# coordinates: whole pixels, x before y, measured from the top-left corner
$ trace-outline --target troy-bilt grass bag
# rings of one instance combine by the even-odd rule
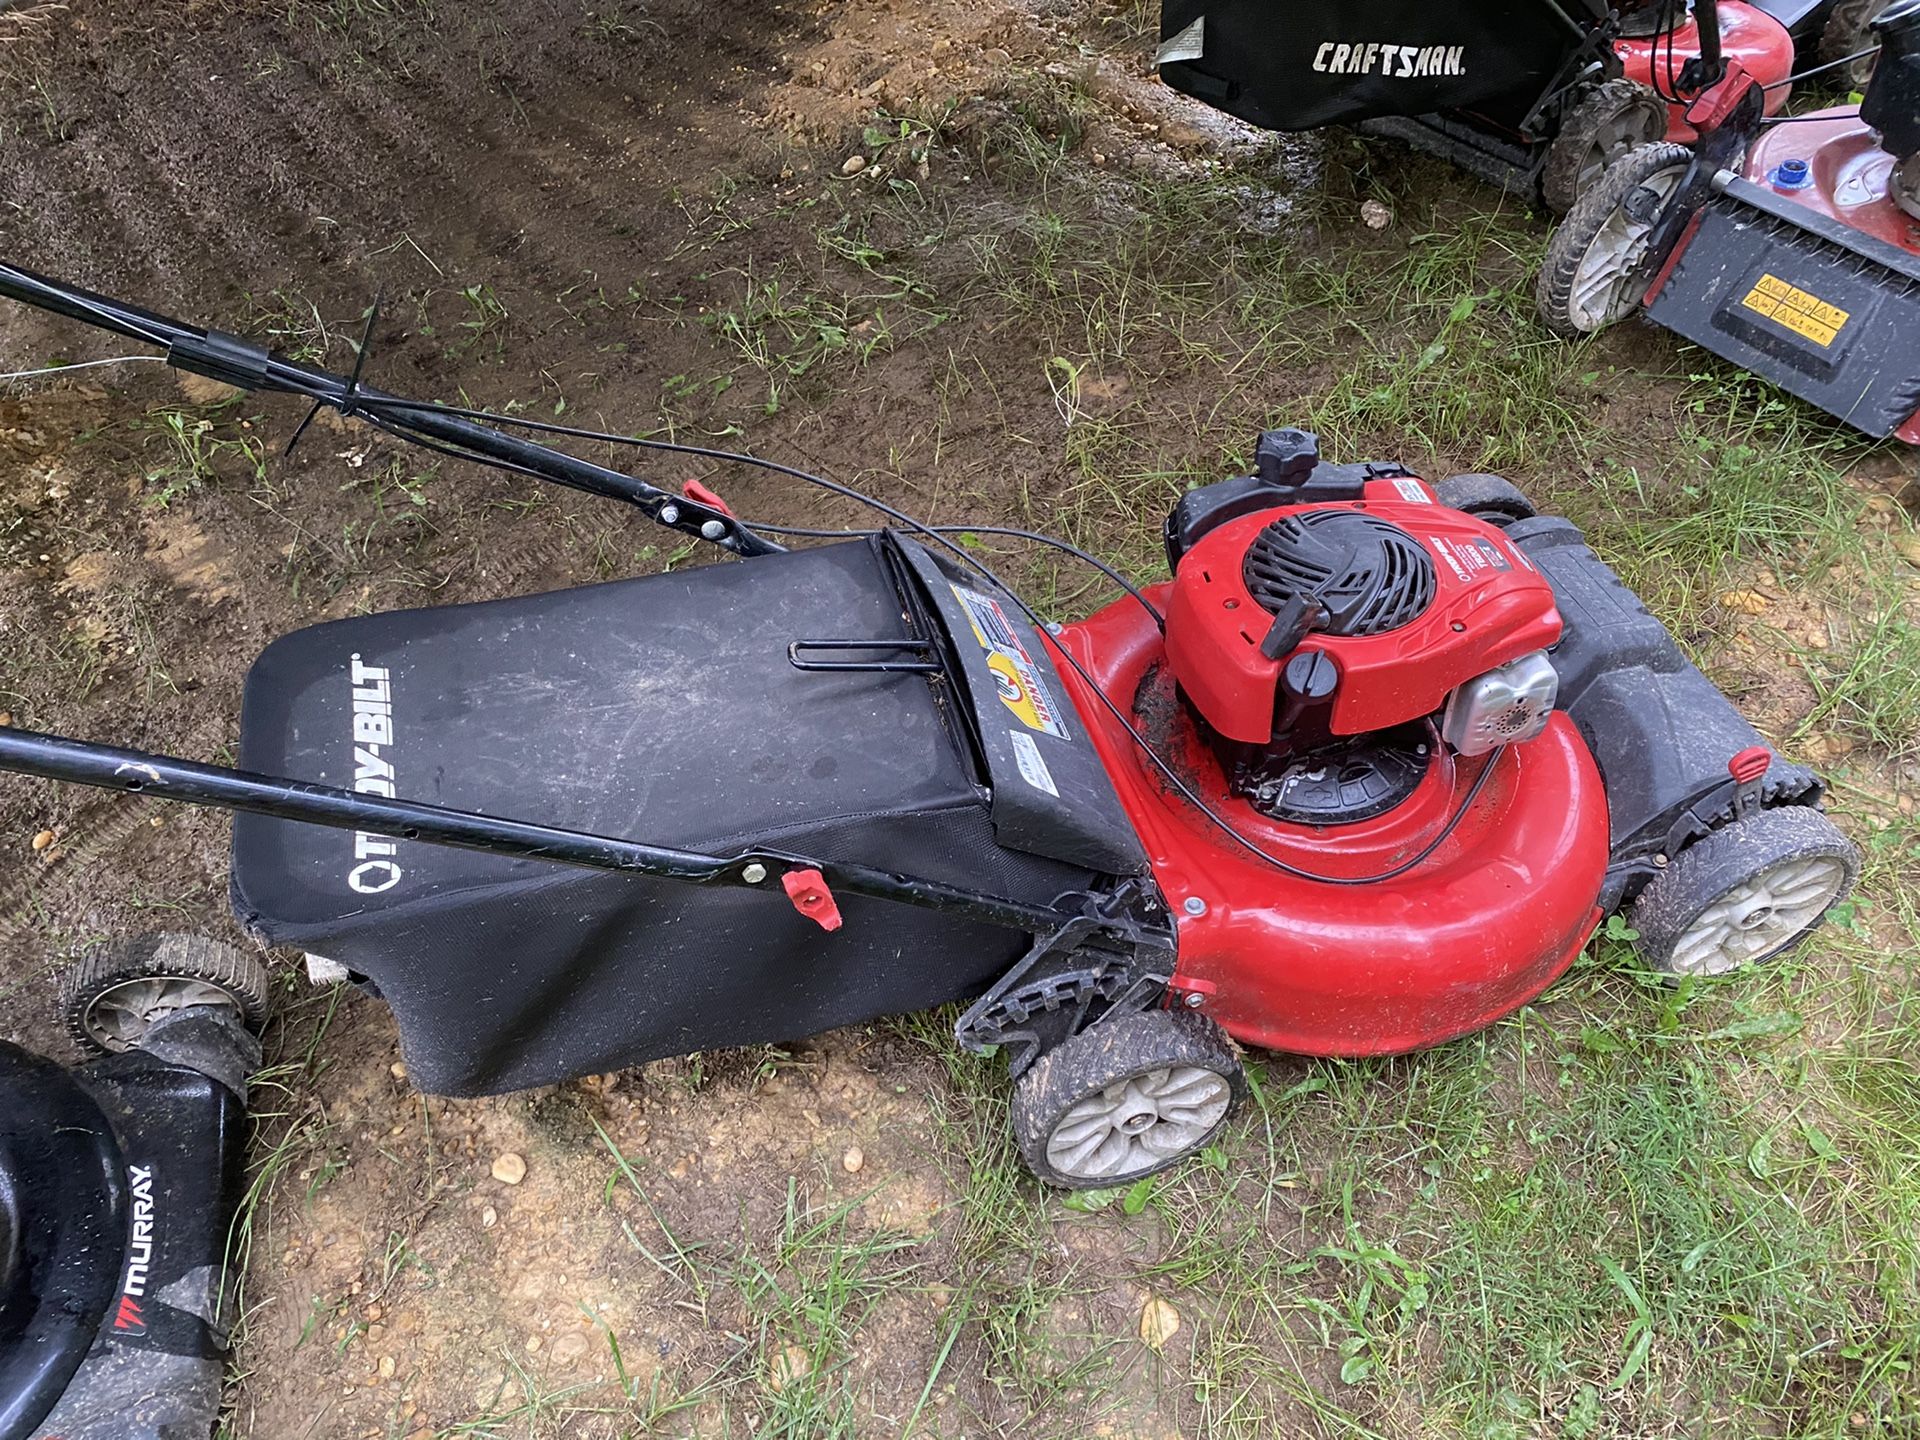
[[[1101,875],[1144,871],[1144,858],[1038,638],[1006,602],[909,543],[887,538],[832,546],[543,595],[342,620],[283,637],[263,654],[246,682],[239,763],[245,768],[504,817],[727,856],[755,846],[900,872],[1043,905]],[[396,1012],[412,1079],[427,1091],[487,1094],[720,1045],[783,1040],[977,993],[1025,949],[1022,933],[898,903],[838,895],[844,926],[830,933],[799,912],[778,883],[747,891],[582,869],[242,815],[234,823],[235,911],[265,940],[322,955],[366,977]],[[887,650],[806,648],[805,641],[924,641]],[[855,668],[800,669],[789,651],[798,642],[822,664]]]
[[[1575,24],[1591,24],[1583,5],[1563,11],[1546,0],[1481,0],[1468,4],[1435,4],[1428,0],[1366,0],[1362,3],[1281,3],[1277,0],[1166,0],[1162,10],[1160,73],[1168,85],[1267,130],[1297,131],[1385,116],[1409,117],[1465,108],[1524,111],[1536,100],[1581,39]]]

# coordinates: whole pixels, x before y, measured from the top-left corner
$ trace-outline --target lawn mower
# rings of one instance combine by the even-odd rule
[[[244,1182],[247,1077],[261,1061],[255,1030],[264,1018],[267,974],[258,957],[199,937],[168,933],[101,948],[80,961],[63,988],[82,1043],[100,1056],[72,1070],[0,1041],[0,1440],[205,1440],[217,1417],[232,1302],[225,1261]]]
[[[1693,152],[1663,144],[1639,147],[1611,168],[1553,236],[1537,291],[1538,311],[1549,328],[1569,337],[1592,333],[1643,310],[1649,319],[1871,434],[1920,444],[1920,0],[1898,0],[1871,22],[1880,52],[1862,104],[1769,121],[1751,82],[1695,114],[1703,138]]]
[[[298,947],[393,1008],[410,1079],[429,1091],[467,1095],[529,1087],[716,1046],[778,1041],[963,1000],[957,1043],[1008,1057],[1019,1149],[1041,1179],[1071,1188],[1126,1184],[1196,1152],[1218,1133],[1243,1084],[1232,1040],[1315,1056],[1369,1056],[1435,1045],[1506,1016],[1563,974],[1605,916],[1625,913],[1647,966],[1674,976],[1710,975],[1790,950],[1854,884],[1856,851],[1822,812],[1820,778],[1774,754],[1566,520],[1542,515],[1506,480],[1462,475],[1432,485],[1396,464],[1325,461],[1308,431],[1262,434],[1250,474],[1191,490],[1165,521],[1170,580],[1128,593],[1081,624],[1047,624],[956,537],[838,483],[762,459],[396,397],[252,344],[1,265],[0,294],[156,347],[176,368],[247,389],[291,394],[437,452],[610,497],[738,561],[547,593],[341,619],[275,640],[246,677],[235,768],[16,729],[0,729],[0,769],[234,811],[231,900],[264,945]],[[871,505],[888,524],[788,550],[696,481],[679,494],[513,433],[513,429],[756,464]]]
[[[1278,6],[1270,0],[1166,0],[1157,61],[1166,84],[1263,128],[1293,132],[1338,124],[1398,138],[1563,215],[1614,161],[1642,143],[1692,140],[1687,101],[1716,89],[1727,75],[1748,75],[1761,85],[1769,114],[1786,104],[1797,38],[1837,47],[1857,35],[1856,0],[1833,8],[1824,0],[1696,0],[1639,0],[1614,6],[1599,0],[1532,0],[1519,4],[1433,5],[1404,0]]]

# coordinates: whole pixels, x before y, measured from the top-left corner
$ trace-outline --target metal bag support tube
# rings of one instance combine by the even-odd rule
[[[0,770],[212,807],[438,845],[682,881],[779,892],[777,876],[792,870],[818,870],[835,890],[954,914],[1022,932],[1045,934],[1058,930],[1073,914],[896,873],[762,850],[721,857],[361,793],[313,783],[202,764],[172,757],[10,728],[0,728]]]

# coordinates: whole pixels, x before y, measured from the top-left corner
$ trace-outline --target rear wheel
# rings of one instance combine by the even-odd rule
[[[1819,63],[1840,65],[1835,75],[1850,91],[1863,91],[1873,76],[1878,57],[1877,52],[1861,55],[1862,50],[1873,50],[1877,43],[1869,24],[1887,5],[1887,0],[1840,0],[1830,12],[1821,30],[1818,45]]]
[[[1849,894],[1860,870],[1856,848],[1821,811],[1806,807],[1789,806],[1756,812],[1706,836],[1679,854],[1633,903],[1629,919],[1639,934],[1636,947],[1649,967],[1676,976],[1718,974],[1762,962],[1787,952],[1819,925],[1830,908]]]
[[[1462,474],[1449,477],[1436,485],[1435,490],[1442,504],[1502,528],[1520,520],[1534,518],[1538,512],[1522,491],[1502,477],[1488,474]]]
[[[1536,290],[1536,308],[1547,327],[1566,338],[1578,338],[1608,327],[1635,311],[1642,297],[1631,282],[1645,255],[1654,225],[1681,184],[1693,157],[1685,147],[1663,143],[1641,146],[1611,167],[1598,184],[1576,204],[1550,240]]]
[[[1569,111],[1549,148],[1541,179],[1542,198],[1553,214],[1564,215],[1601,180],[1608,168],[1638,147],[1665,139],[1668,126],[1667,107],[1650,89],[1625,78],[1604,81]]]
[[[1185,1012],[1153,1011],[1108,1016],[1041,1056],[1018,1080],[1011,1111],[1016,1140],[1028,1165],[1040,1179],[1067,1189],[1124,1185],[1167,1168],[1198,1152],[1219,1133],[1245,1085],[1240,1065],[1224,1032],[1211,1020]]]
[[[137,1047],[157,1020],[184,1008],[203,1005],[229,1011],[256,1033],[264,1024],[268,1009],[269,976],[259,958],[235,947],[193,934],[161,932],[105,944],[82,958],[62,977],[62,1002],[69,1031],[80,1045],[96,1053],[120,1053]]]

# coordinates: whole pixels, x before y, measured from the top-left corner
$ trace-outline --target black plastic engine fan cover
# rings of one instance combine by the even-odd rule
[[[1353,509],[1310,509],[1281,518],[1265,528],[1247,549],[1243,562],[1243,579],[1252,598],[1276,616],[1291,600],[1312,596],[1326,609],[1328,619],[1316,629],[1335,636],[1368,636],[1394,630],[1417,619],[1431,605],[1437,590],[1432,560],[1417,540],[1399,527]]]

